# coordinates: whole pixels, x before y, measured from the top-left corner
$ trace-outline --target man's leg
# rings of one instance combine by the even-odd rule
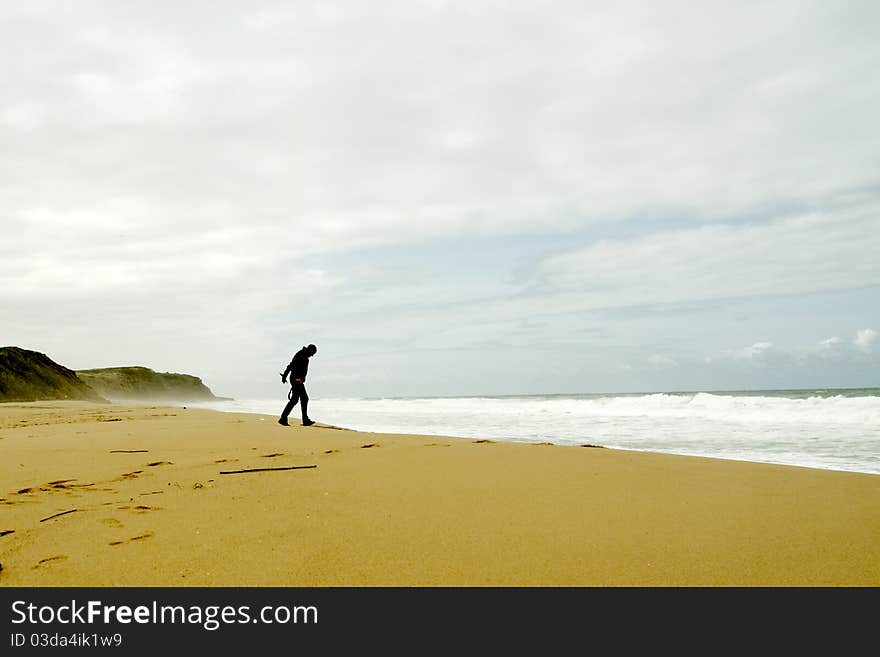
[[[292,388],[291,396],[289,401],[285,407],[279,420],[279,423],[285,425],[288,423],[288,417],[290,413],[296,404],[299,397],[296,384]]]
[[[305,388],[304,384],[300,384],[299,397],[300,397],[302,417],[303,424],[306,425],[312,424],[312,421],[308,418],[307,409],[309,398]]]

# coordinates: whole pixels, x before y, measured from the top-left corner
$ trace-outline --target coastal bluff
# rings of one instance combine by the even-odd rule
[[[162,373],[140,366],[131,366],[83,370],[78,370],[75,374],[98,394],[112,401],[204,401],[220,399],[204,384],[200,378],[192,375],[166,372]]]
[[[80,379],[75,372],[55,362],[45,354],[12,346],[0,348],[0,402],[54,400],[77,400],[97,402],[107,402],[108,400],[99,395],[94,389]]]
[[[88,401],[102,403],[116,401],[139,402],[177,402],[219,400],[199,377],[187,374],[157,372],[146,367],[138,366],[105,368],[74,371],[57,363],[43,353],[12,346],[0,348],[0,402],[16,402],[62,400]]]

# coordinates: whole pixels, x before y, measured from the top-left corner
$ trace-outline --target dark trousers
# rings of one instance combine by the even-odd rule
[[[286,421],[289,415],[298,401],[300,402],[302,418],[304,422],[308,420],[307,409],[309,398],[305,388],[304,383],[298,383],[293,381],[289,397],[289,401],[285,407],[281,416],[281,419]]]

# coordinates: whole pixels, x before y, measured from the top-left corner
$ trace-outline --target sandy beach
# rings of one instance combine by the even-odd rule
[[[880,476],[792,467],[583,447],[504,443],[469,439],[377,434],[322,427],[278,426],[274,417],[155,406],[104,405],[79,402],[0,403],[0,586],[340,586],[483,585],[606,586],[755,585],[788,586],[880,585]],[[316,467],[224,474],[237,469]]]

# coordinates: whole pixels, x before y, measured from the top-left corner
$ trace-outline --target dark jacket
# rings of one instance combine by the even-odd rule
[[[289,374],[291,383],[296,379],[300,379],[305,382],[308,369],[310,355],[306,346],[296,353],[282,375],[286,378]]]

